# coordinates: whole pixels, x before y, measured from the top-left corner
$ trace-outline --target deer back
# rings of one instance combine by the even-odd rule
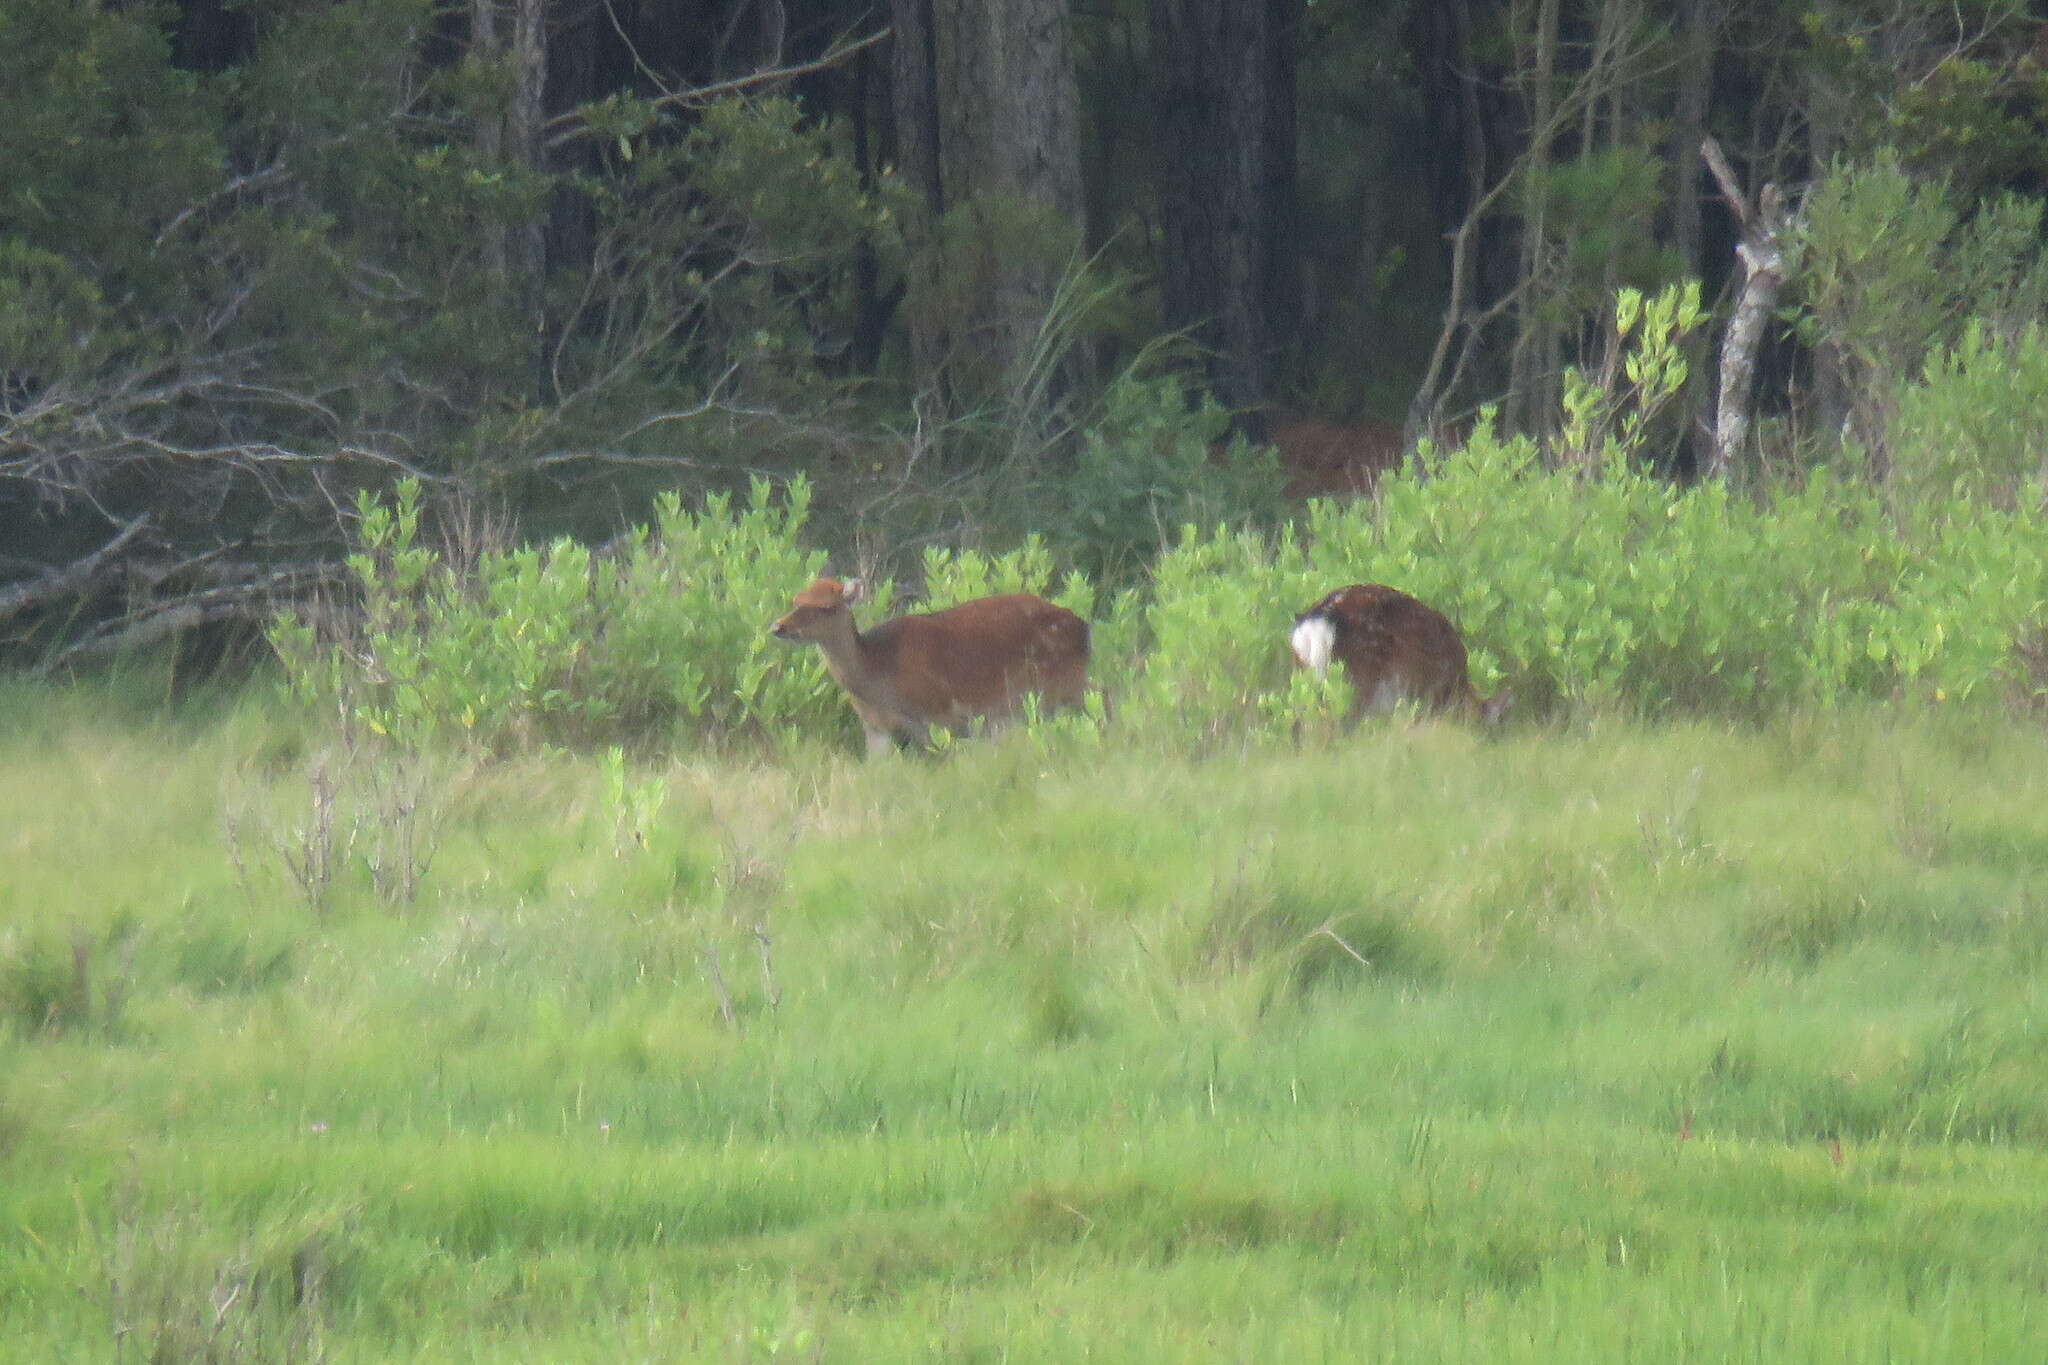
[[[1298,664],[1322,672],[1333,661],[1343,664],[1354,691],[1353,713],[1389,710],[1402,701],[1412,701],[1429,710],[1469,709],[1490,722],[1505,703],[1482,702],[1469,682],[1467,652],[1457,628],[1441,613],[1396,588],[1376,585],[1351,585],[1332,592],[1297,617],[1291,639]]]
[[[981,717],[1002,717],[1016,712],[1026,695],[1037,695],[1049,707],[1078,707],[1084,702],[1090,649],[1089,628],[1079,616],[1030,593],[976,599],[939,612],[902,616],[883,623],[862,636],[864,662],[870,670],[888,679],[900,708],[921,724],[949,724]]]

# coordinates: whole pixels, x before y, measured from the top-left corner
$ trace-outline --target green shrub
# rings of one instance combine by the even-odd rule
[[[606,628],[603,652],[593,672],[595,682],[618,698],[629,733],[657,720],[680,716],[700,736],[828,724],[844,710],[814,650],[797,650],[768,636],[768,625],[789,609],[791,596],[824,570],[825,554],[799,542],[811,505],[811,485],[799,476],[783,488],[780,500],[768,480],[754,479],[746,508],[737,512],[726,494],[708,496],[700,512],[690,513],[674,493],[660,499],[652,533],[634,535],[625,560],[617,609]]]
[[[1290,677],[1284,634],[1292,615],[1343,583],[1386,581],[1440,608],[1463,630],[1481,692],[1506,684],[1535,709],[1566,703],[1753,714],[1788,705],[1920,692],[1937,700],[1967,696],[2013,667],[2015,644],[2040,621],[2048,595],[2048,546],[2025,515],[1958,498],[1910,538],[1874,489],[1817,473],[1803,485],[1748,497],[1717,483],[1682,489],[1609,459],[1593,474],[1541,471],[1534,445],[1480,429],[1467,446],[1428,468],[1387,475],[1376,501],[1312,503],[1304,534],[1190,530],[1156,565],[1147,616],[1152,645],[1138,692],[1144,715],[1212,739],[1240,727],[1280,734],[1333,699]]]
[[[482,554],[466,572],[420,542],[420,489],[408,482],[390,505],[366,498],[360,506],[359,551],[350,561],[361,610],[331,639],[297,618],[279,621],[272,634],[294,694],[340,713],[346,722],[409,748],[453,740],[501,753],[539,744],[596,744],[652,737],[676,728],[700,740],[750,733],[829,732],[849,727],[851,713],[814,649],[790,647],[767,633],[795,592],[824,569],[825,555],[800,543],[812,492],[801,477],[780,490],[756,479],[744,509],[717,493],[693,513],[673,494],[658,501],[654,526],[636,528],[613,554],[595,555],[574,541]],[[1036,535],[1005,554],[931,547],[923,564],[924,607],[934,609],[995,593],[1038,591],[1087,619],[1094,614],[1096,590],[1085,576],[1069,571],[1056,586],[1051,551]],[[861,615],[870,622],[888,617],[900,594],[882,580]]]
[[[1789,278],[1805,303],[1796,325],[1806,341],[1822,349],[1847,382],[1857,454],[1870,457],[1873,475],[1923,480],[1930,471],[1896,464],[1900,397],[1926,368],[1944,366],[1943,351],[1952,349],[1984,383],[1983,329],[2008,338],[2048,318],[2048,254],[2041,250],[2042,201],[2006,194],[1967,203],[1944,182],[1915,178],[1896,155],[1888,152],[1865,164],[1838,163],[1813,187],[1792,244]],[[1991,396],[1991,411],[2019,411],[2020,394]],[[1993,462],[2000,465],[2018,452],[2010,448]],[[1925,413],[1907,423],[1925,428]]]
[[[491,748],[523,740],[554,740],[599,725],[617,712],[613,699],[585,685],[589,649],[618,592],[617,566],[593,563],[589,550],[573,541],[482,554],[471,573],[460,573],[419,541],[419,486],[406,480],[390,505],[365,494],[359,501],[358,549],[348,566],[361,600],[361,616],[339,641],[324,640],[304,621],[281,620],[272,633],[294,692],[338,706],[350,722],[401,744],[417,745],[458,731]]]
[[[1228,414],[1208,396],[1192,407],[1180,377],[1126,374],[1108,388],[1101,420],[1086,432],[1074,472],[1062,480],[1061,505],[1055,508],[1066,554],[1088,571],[1107,578],[1128,575],[1171,544],[1183,524],[1207,525],[1221,520],[1265,526],[1277,518],[1281,477],[1275,452],[1230,436]]]
[[[389,505],[365,497],[359,509],[361,550],[349,560],[362,609],[332,640],[297,618],[279,621],[272,635],[295,695],[338,708],[346,720],[406,746],[463,738],[491,750],[642,735],[664,724],[682,722],[699,735],[827,721],[836,700],[813,651],[791,651],[766,635],[794,591],[823,567],[823,555],[797,542],[809,507],[809,485],[799,478],[779,501],[767,480],[755,480],[746,509],[735,512],[730,497],[714,494],[693,514],[673,494],[659,501],[655,527],[636,529],[616,555],[598,556],[572,540],[485,554],[465,573],[419,542],[419,489],[408,482]]]
[[[938,610],[981,597],[1029,592],[1045,597],[1087,619],[1095,613],[1096,589],[1084,574],[1070,570],[1055,584],[1056,566],[1043,537],[1033,533],[1015,550],[993,554],[975,550],[927,546],[922,559],[923,599],[921,610]]]
[[[1268,729],[1269,698],[1288,685],[1289,657],[1284,637],[1293,613],[1312,603],[1319,594],[1309,594],[1311,578],[1291,526],[1272,539],[1250,530],[1201,530],[1188,526],[1176,545],[1156,561],[1144,619],[1149,646],[1129,687],[1122,713],[1130,725],[1157,729],[1198,750]]]
[[[1958,342],[1929,356],[1922,380],[1900,391],[1891,447],[1893,474],[1901,493],[1914,505],[1941,504],[1959,495],[1982,497],[2004,507],[2040,506],[2040,486],[2048,476],[2048,340],[2037,323],[2006,336],[1980,319],[1971,321]]]

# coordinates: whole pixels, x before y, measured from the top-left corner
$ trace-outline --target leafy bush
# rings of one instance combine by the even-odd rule
[[[2048,604],[2048,549],[2027,515],[1957,498],[1923,537],[1907,539],[1876,491],[1818,473],[1805,484],[1750,499],[1718,483],[1681,489],[1610,460],[1593,476],[1542,472],[1530,441],[1503,441],[1484,426],[1467,446],[1428,470],[1388,475],[1375,502],[1312,503],[1305,533],[1188,532],[1156,565],[1147,617],[1153,644],[1137,695],[1144,718],[1211,740],[1238,728],[1279,732],[1332,701],[1290,677],[1284,633],[1292,615],[1345,582],[1387,581],[1440,608],[1463,630],[1481,692],[1505,683],[1534,705],[1621,704],[1650,714],[1676,709],[1752,714],[1791,704],[1920,692],[1937,699],[1967,696],[2011,667],[2015,645]]]
[[[938,610],[980,597],[1028,592],[1041,595],[1087,619],[1093,612],[1097,593],[1085,575],[1070,570],[1054,590],[1055,564],[1041,535],[1031,534],[1017,549],[995,555],[972,549],[957,550],[936,546],[926,547],[923,557],[924,610]]]
[[[1244,729],[1261,727],[1260,712],[1276,692],[1287,686],[1289,663],[1284,634],[1293,614],[1317,600],[1306,559],[1291,525],[1274,540],[1249,530],[1187,528],[1176,545],[1156,561],[1145,616],[1149,645],[1123,711],[1134,724],[1169,730],[1198,749],[1225,742]]]
[[[2030,519],[2038,488],[2011,510],[1957,495],[1906,525],[1877,490],[1818,471],[1803,484],[1750,497],[1717,483],[1681,489],[1610,458],[1592,472],[1541,470],[1535,445],[1482,428],[1465,448],[1416,471],[1387,475],[1375,501],[1312,503],[1304,529],[1186,528],[1155,564],[1148,591],[1104,599],[1082,573],[1057,574],[1052,551],[1036,536],[1006,554],[931,548],[923,560],[924,602],[933,609],[994,592],[1041,591],[1095,624],[1095,679],[1110,692],[1121,722],[1200,749],[1327,722],[1345,702],[1345,681],[1296,676],[1284,640],[1292,615],[1345,582],[1387,581],[1442,609],[1464,632],[1478,689],[1510,685],[1530,709],[1585,705],[1757,715],[1783,706],[1910,693],[1956,699],[2002,681],[2035,688],[2019,655],[2048,605],[2048,548]],[[359,626],[338,642],[290,620],[274,636],[298,693],[338,704],[355,723],[408,744],[464,735],[490,749],[639,737],[679,723],[694,736],[845,729],[849,713],[814,653],[774,643],[764,629],[824,561],[799,541],[811,494],[800,480],[780,498],[761,480],[743,511],[716,495],[693,514],[672,496],[617,555],[599,556],[572,542],[486,555],[464,576],[419,543],[417,489],[362,507],[362,551],[351,561],[364,601]],[[888,615],[895,585],[878,583],[874,616]]]
[[[536,744],[594,744],[646,737],[677,726],[700,739],[743,733],[828,732],[851,725],[851,713],[815,651],[775,641],[766,630],[800,587],[824,570],[825,554],[800,544],[812,495],[801,477],[781,489],[757,478],[741,510],[725,494],[712,495],[693,513],[673,493],[658,500],[654,525],[634,529],[613,553],[595,554],[573,540],[480,555],[466,571],[421,542],[420,489],[407,482],[390,504],[366,497],[359,503],[359,550],[349,561],[361,609],[331,637],[296,617],[278,621],[272,636],[294,695],[340,713],[347,723],[411,748],[452,740],[503,753]],[[931,547],[923,563],[925,610],[997,593],[1038,591],[1087,619],[1095,614],[1096,588],[1072,571],[1056,586],[1050,549],[1035,535],[1007,554]],[[864,620],[886,619],[900,595],[893,583],[873,582]]]
[[[1980,319],[1971,321],[1955,346],[1942,348],[1928,358],[1922,380],[1900,391],[1891,450],[1895,480],[1901,493],[1917,504],[1941,503],[1959,494],[1983,497],[2007,508],[2025,506],[2027,484],[2048,479],[2048,338],[2037,323],[2006,336]]]
[[[1972,320],[2001,336],[2017,336],[2026,325],[2048,320],[2048,254],[2041,250],[2042,201],[2005,193],[1965,209],[1947,184],[1914,178],[1893,153],[1866,164],[1838,163],[1813,189],[1794,240],[1790,276],[1806,305],[1797,325],[1805,340],[1829,352],[1847,380],[1856,434],[1880,477],[1894,472],[1890,459],[1897,398],[1945,347],[1973,352],[1965,337]]]
[[[323,641],[309,623],[290,619],[279,621],[272,634],[296,694],[338,705],[349,721],[402,744],[420,744],[453,729],[471,733],[488,746],[526,738],[553,738],[609,717],[613,700],[582,685],[588,648],[618,586],[616,565],[594,566],[588,549],[573,542],[480,555],[474,574],[460,574],[419,541],[419,484],[406,480],[388,505],[366,494],[359,498],[358,549],[347,563],[362,600],[362,617],[342,641]]]
[[[753,480],[746,509],[736,512],[726,494],[708,496],[700,512],[690,513],[674,493],[659,500],[652,533],[635,532],[625,556],[618,602],[593,669],[593,683],[619,700],[620,716],[628,732],[669,717],[683,718],[700,735],[754,728],[823,725],[845,710],[813,650],[797,650],[768,636],[767,627],[789,608],[791,596],[824,568],[824,552],[804,548],[799,539],[811,508],[811,485],[800,477],[787,484],[779,501],[767,479]]]
[[[1692,366],[1685,349],[1687,338],[1697,334],[1709,318],[1701,306],[1698,282],[1690,282],[1647,296],[1632,287],[1616,291],[1608,358],[1596,375],[1573,368],[1565,371],[1560,399],[1565,418],[1553,445],[1552,465],[1572,464],[1588,470],[1642,456],[1650,445],[1657,418],[1683,390]]]
[[[360,615],[333,640],[297,618],[279,621],[272,634],[295,695],[339,708],[347,720],[407,746],[461,737],[493,750],[632,735],[680,719],[701,734],[826,720],[835,699],[814,653],[789,650],[767,637],[766,626],[786,607],[791,593],[823,566],[823,555],[797,543],[809,506],[810,486],[799,478],[779,501],[767,480],[755,480],[746,509],[736,512],[729,496],[713,495],[693,514],[673,494],[659,501],[655,526],[636,529],[617,555],[597,555],[572,540],[485,554],[465,573],[419,542],[419,487],[403,484],[390,505],[365,497],[358,508],[360,549],[349,562],[362,601]]]
[[[1181,379],[1127,373],[1107,390],[1102,419],[1086,433],[1074,472],[1062,482],[1062,507],[1056,508],[1065,551],[1081,566],[1099,576],[1120,576],[1145,563],[1172,541],[1183,524],[1207,525],[1220,520],[1266,525],[1277,518],[1281,480],[1277,457],[1269,447],[1256,447],[1230,435],[1228,414],[1208,396],[1191,408]]]

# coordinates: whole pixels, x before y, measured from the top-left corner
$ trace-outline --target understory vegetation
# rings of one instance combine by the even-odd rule
[[[1534,444],[1481,429],[1463,448],[1384,476],[1375,499],[1312,502],[1301,523],[1185,525],[1139,578],[1092,580],[1034,535],[1006,553],[929,546],[905,585],[881,581],[871,621],[913,605],[931,610],[995,592],[1038,591],[1094,622],[1094,676],[1114,699],[1122,728],[1165,743],[1226,744],[1328,724],[1343,685],[1290,674],[1282,641],[1292,615],[1348,581],[1390,582],[1444,610],[1464,631],[1481,691],[1509,685],[1526,711],[1616,706],[1642,716],[1688,713],[1756,717],[1787,706],[1908,697],[1946,703],[1986,694],[2026,711],[2048,698],[2048,540],[2039,531],[2048,496],[2037,479],[1996,500],[1961,490],[1901,507],[1879,490],[1817,469],[1798,482],[1741,492],[1723,483],[1673,486],[1616,452],[1588,470],[1544,470]],[[811,486],[800,478],[782,489],[757,478],[744,506],[717,494],[696,509],[665,496],[655,519],[597,554],[576,541],[485,551],[466,560],[431,546],[413,484],[389,504],[361,501],[361,549],[350,561],[364,610],[328,622],[287,616],[273,633],[295,694],[349,724],[405,746],[451,743],[501,754],[540,744],[616,743],[667,750],[762,734],[787,740],[846,728],[851,714],[813,651],[792,652],[763,629],[828,558],[805,541]]]
[[[164,703],[142,670],[109,687],[8,684],[0,718],[0,1358],[25,1361],[1330,1360],[1989,1360],[2026,1358],[2042,1338],[2048,1168],[2048,1048],[2039,983],[2048,945],[2048,735],[1990,700],[1787,707],[1762,719],[1642,718],[1586,706],[1486,738],[1456,724],[1389,724],[1193,749],[1040,728],[926,760],[863,763],[814,734],[739,750],[528,749],[497,761],[376,748],[256,693]]]

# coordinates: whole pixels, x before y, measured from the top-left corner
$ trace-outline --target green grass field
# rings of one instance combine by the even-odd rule
[[[1185,756],[1027,737],[878,765],[820,751],[625,764],[563,754],[466,771],[334,753],[307,724],[252,700],[152,708],[118,689],[0,691],[0,1359],[11,1361],[2024,1361],[2048,1351],[2048,732],[1986,712],[1802,714],[1759,728],[1589,720],[1484,739],[1451,725],[1369,727],[1328,749]]]

